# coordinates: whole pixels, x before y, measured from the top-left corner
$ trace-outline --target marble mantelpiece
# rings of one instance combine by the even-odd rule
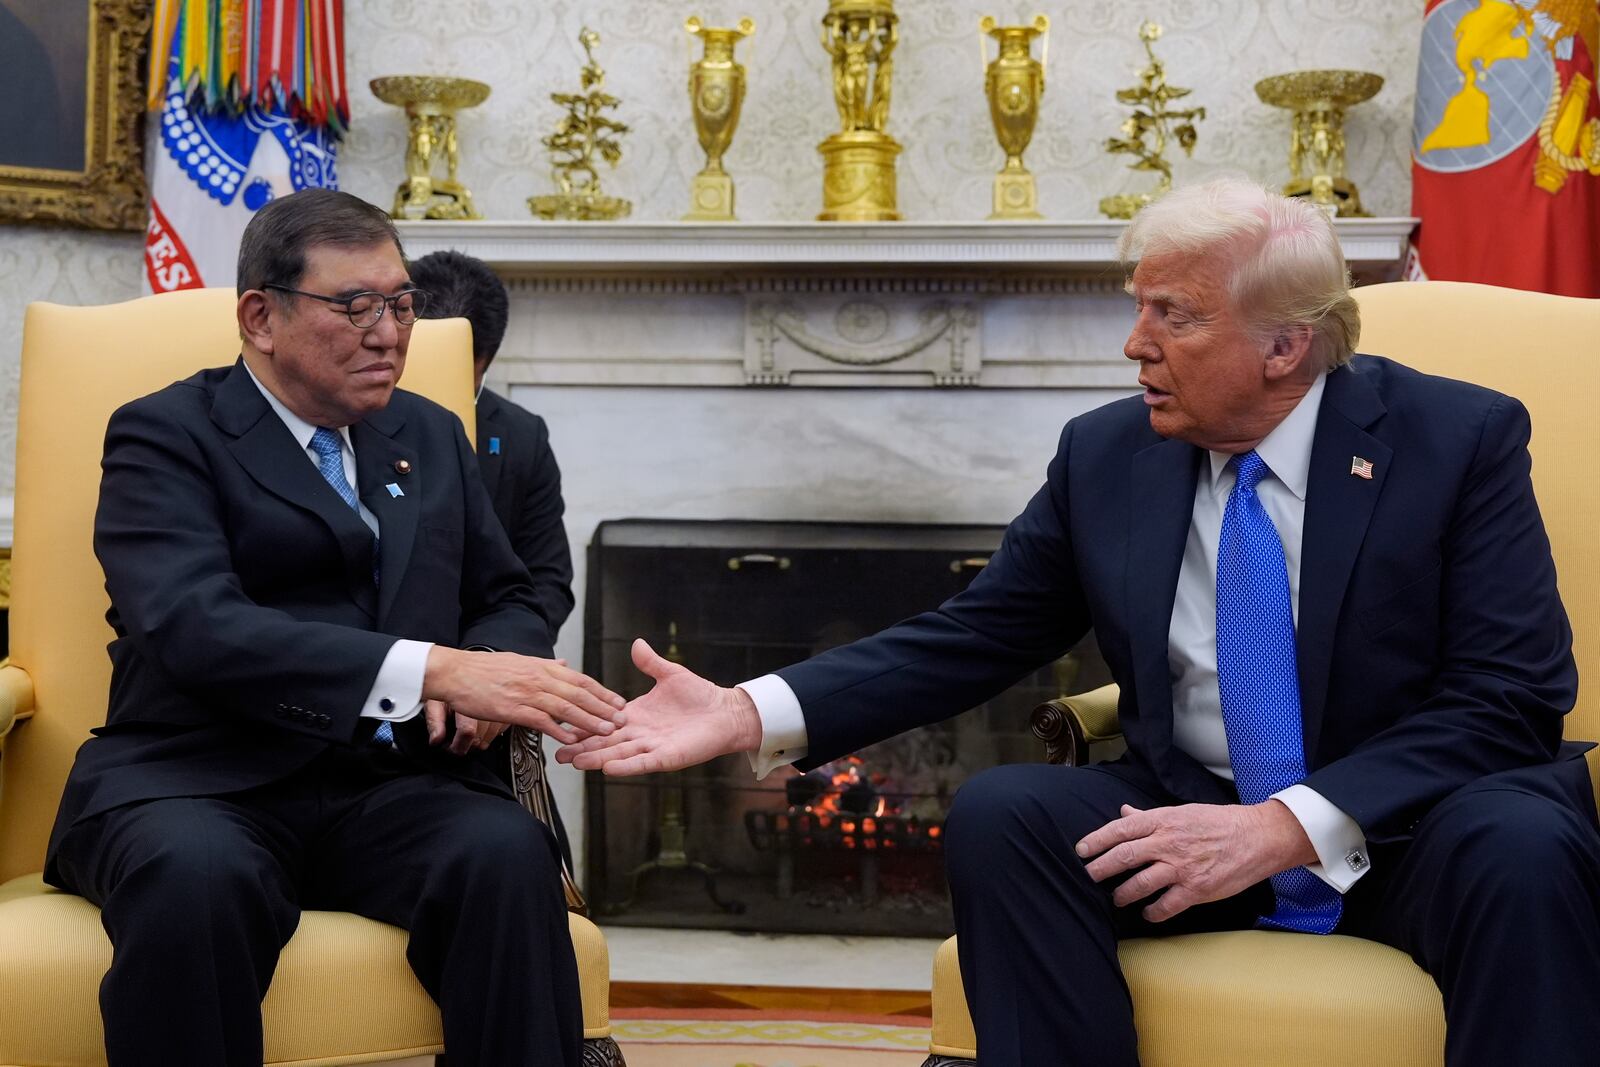
[[[495,373],[501,384],[585,386],[805,386],[1063,388],[1122,388],[1134,377],[1120,351],[1128,310],[1114,248],[1126,222],[855,224],[806,223],[694,224],[663,222],[563,223],[476,221],[404,223],[401,229],[411,256],[451,247],[487,260],[507,280],[513,302],[511,325]],[[1414,219],[1337,220],[1346,256],[1358,278],[1375,281],[1395,273]]]

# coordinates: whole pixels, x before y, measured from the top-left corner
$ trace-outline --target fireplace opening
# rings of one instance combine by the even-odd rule
[[[941,936],[954,932],[941,854],[944,817],[960,784],[989,766],[1043,760],[1042,748],[1028,731],[1028,714],[1039,702],[1110,680],[1091,636],[1061,660],[1034,672],[995,698],[950,719],[885,741],[804,774],[785,766],[758,782],[742,754],[679,773],[628,779],[586,778],[587,896],[601,923],[777,932]],[[934,607],[969,584],[1001,541],[1002,526],[661,520],[619,520],[601,523],[590,546],[585,611],[585,670],[628,698],[645,693],[651,682],[631,665],[630,642],[642,635],[660,652],[723,686],[746,681]]]

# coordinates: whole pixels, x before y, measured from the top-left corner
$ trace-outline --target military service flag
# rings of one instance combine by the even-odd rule
[[[1600,3],[1595,0],[1427,0],[1421,40],[1413,135],[1413,213],[1421,219],[1408,266],[1408,277],[1471,281],[1583,297],[1600,297],[1600,98],[1596,89],[1596,62],[1600,55]]]

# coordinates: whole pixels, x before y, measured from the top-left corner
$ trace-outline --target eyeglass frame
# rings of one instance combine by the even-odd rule
[[[409,328],[415,324],[430,295],[427,291],[419,288],[409,288],[390,296],[374,291],[361,291],[346,297],[333,297],[271,283],[261,285],[262,290],[269,290],[312,298],[329,304],[342,305],[345,313],[354,328],[368,330],[377,328],[386,313],[393,312],[397,326]],[[376,319],[365,326],[357,322],[351,304],[364,297],[378,298],[380,310]],[[399,316],[398,300],[410,296],[414,302],[411,322],[403,321]]]

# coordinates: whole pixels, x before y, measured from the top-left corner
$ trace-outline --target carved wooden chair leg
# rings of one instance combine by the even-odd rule
[[[581,1067],[626,1067],[625,1059],[619,1047],[611,1037],[587,1039],[583,1043]]]
[[[541,734],[528,728],[514,727],[509,731],[512,778],[516,796],[525,809],[549,826],[554,827],[554,803],[550,791]],[[585,899],[578,887],[572,873],[563,861],[561,873],[568,910],[587,917],[589,910]]]

